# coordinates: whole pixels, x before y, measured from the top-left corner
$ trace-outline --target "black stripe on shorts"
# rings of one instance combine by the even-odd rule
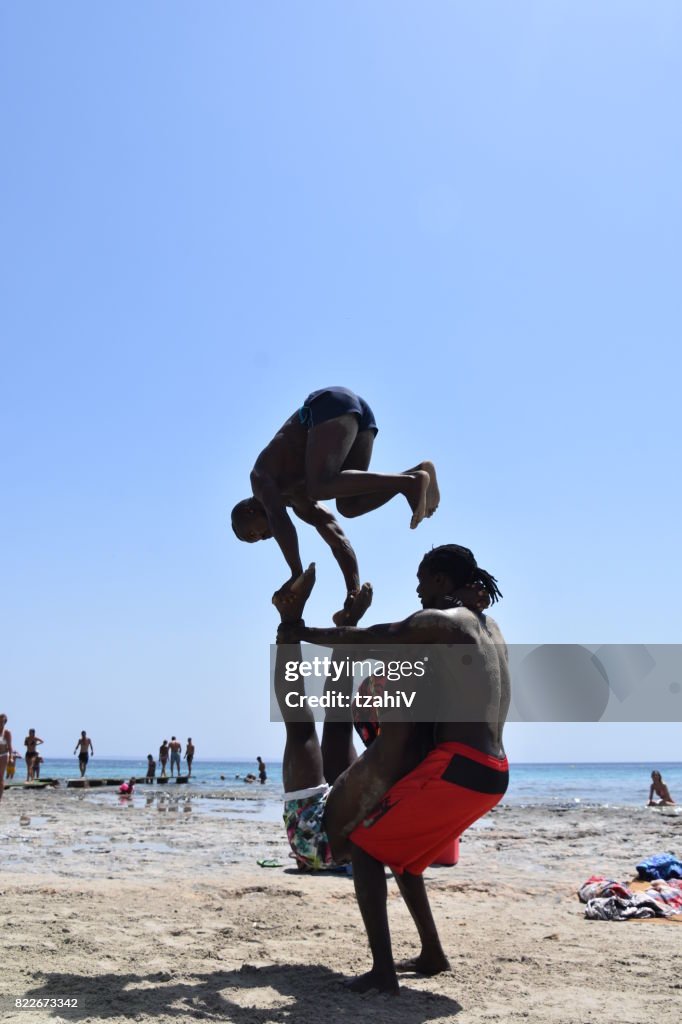
[[[440,778],[444,780],[476,792],[493,795],[497,794],[503,795],[508,788],[509,776],[508,770],[502,771],[480,763],[460,754],[455,754]]]

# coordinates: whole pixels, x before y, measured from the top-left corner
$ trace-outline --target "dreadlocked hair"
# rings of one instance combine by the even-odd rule
[[[471,550],[459,545],[450,544],[437,547],[426,553],[419,568],[427,568],[431,573],[440,572],[450,577],[454,588],[472,584],[479,584],[489,594],[491,605],[503,596],[498,587],[496,578],[485,570],[479,567]]]

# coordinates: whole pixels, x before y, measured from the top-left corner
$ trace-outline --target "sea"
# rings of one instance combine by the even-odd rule
[[[519,806],[548,805],[587,805],[617,807],[642,806],[647,803],[652,769],[659,769],[674,799],[682,804],[682,762],[661,762],[595,763],[578,762],[574,763],[513,763],[510,770],[510,785],[503,802]],[[282,792],[282,762],[267,761],[267,783],[244,783],[244,777],[249,773],[258,773],[255,761],[229,760],[194,760],[192,776],[185,791],[199,797],[202,793],[242,790],[252,799],[256,796],[265,803],[280,803]],[[134,776],[142,780],[146,774],[146,760],[93,758],[89,762],[86,778],[127,779]],[[41,768],[41,777],[63,780],[79,778],[76,758],[58,759],[46,758]],[[17,761],[16,782],[25,778],[24,761]]]

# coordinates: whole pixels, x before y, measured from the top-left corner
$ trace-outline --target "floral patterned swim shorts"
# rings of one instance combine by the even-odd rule
[[[300,870],[323,870],[337,867],[333,860],[328,838],[323,822],[326,803],[330,790],[329,786],[325,784],[320,786],[285,794],[283,818],[293,855]]]

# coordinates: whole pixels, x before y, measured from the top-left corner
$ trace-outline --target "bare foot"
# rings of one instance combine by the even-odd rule
[[[374,969],[366,973],[351,981],[345,983],[347,989],[357,993],[367,993],[372,991],[389,993],[393,995],[398,995],[400,990],[397,978],[394,973],[380,973]]]
[[[315,584],[316,575],[315,570],[315,563],[311,563],[307,569],[292,582],[288,583],[273,595],[272,601],[279,612],[282,623],[296,622],[302,618],[303,610]]]
[[[438,508],[440,503],[440,491],[438,485],[436,472],[434,464],[430,461],[426,460],[411,468],[405,471],[406,474],[412,475],[419,471],[426,471],[429,475],[429,484],[426,495],[426,510],[425,517],[430,518]]]
[[[359,590],[347,598],[343,609],[333,615],[333,623],[338,627],[345,626],[355,626],[359,621],[372,603],[373,595],[373,589],[371,583],[365,583]]]
[[[431,461],[424,461],[420,467],[429,474],[430,481],[426,497],[426,517],[428,518],[432,516],[439,506],[440,502],[440,494],[435,467]]]
[[[429,485],[430,478],[428,473],[422,470],[416,470],[410,477],[412,483],[406,496],[413,513],[410,523],[410,528],[415,529],[426,516],[426,497]]]
[[[402,972],[410,972],[419,974],[430,977],[451,970],[450,964],[444,954],[435,954],[432,956],[428,956],[422,952],[419,956],[402,961],[397,965],[397,969]]]

